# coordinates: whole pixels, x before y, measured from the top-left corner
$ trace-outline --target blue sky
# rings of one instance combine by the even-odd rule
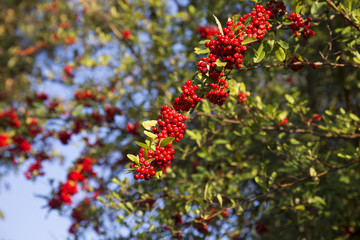
[[[79,154],[78,148],[71,146],[63,147],[60,143],[55,145],[57,149],[65,152],[67,161],[62,165],[58,162],[49,163],[44,161],[44,166],[46,175],[37,179],[36,181],[30,181],[25,178],[23,173],[26,169],[26,165],[21,166],[17,173],[13,172],[1,179],[0,188],[0,210],[5,214],[5,219],[0,220],[0,240],[23,240],[27,239],[46,240],[66,239],[68,235],[68,229],[71,223],[70,217],[60,217],[57,211],[50,212],[46,207],[46,200],[34,195],[47,195],[51,192],[51,188],[46,177],[51,176],[58,180],[64,180],[66,176],[66,168],[71,162],[70,160]],[[8,184],[9,190],[4,186]]]

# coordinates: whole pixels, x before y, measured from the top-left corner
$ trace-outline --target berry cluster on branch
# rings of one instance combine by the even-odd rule
[[[252,12],[242,15],[237,14],[227,20],[226,28],[222,28],[217,18],[215,17],[219,27],[218,31],[201,26],[198,29],[201,37],[209,39],[202,42],[204,46],[200,50],[199,54],[203,54],[207,53],[207,57],[202,57],[201,61],[197,62],[197,67],[204,80],[201,86],[194,81],[189,80],[181,87],[182,91],[180,96],[176,97],[172,104],[173,108],[165,104],[161,109],[161,114],[156,121],[148,121],[143,123],[144,127],[148,130],[144,132],[149,138],[145,143],[136,143],[141,146],[140,153],[136,156],[129,154],[128,157],[133,162],[128,170],[133,171],[135,180],[142,179],[148,180],[154,176],[159,177],[166,168],[171,166],[171,161],[174,157],[173,141],[175,144],[182,139],[186,130],[185,117],[181,112],[187,112],[195,108],[197,104],[201,102],[203,96],[211,102],[220,106],[227,100],[229,93],[226,70],[241,69],[244,55],[250,46],[257,42],[261,42],[269,31],[273,26],[270,22],[273,18],[281,17],[285,20],[286,9],[283,1],[270,1],[268,6],[256,5]],[[290,27],[294,32],[300,30],[304,40],[315,34],[310,28],[311,17],[304,21],[300,17],[291,13],[288,19],[294,22]],[[242,104],[246,101],[247,93],[240,93],[238,96],[239,103]],[[283,125],[287,123],[287,119],[278,124]],[[216,33],[216,39],[209,40]]]

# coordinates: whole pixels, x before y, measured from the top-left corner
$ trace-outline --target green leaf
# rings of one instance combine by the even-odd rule
[[[120,200],[121,199],[120,195],[116,192],[111,192],[111,193],[116,199]]]
[[[285,60],[285,53],[283,49],[279,47],[278,47],[275,52],[275,54],[278,60],[282,62]]]
[[[159,145],[160,147],[164,147],[175,140],[175,138],[173,137],[169,137],[161,139]]]
[[[254,63],[258,63],[263,60],[263,59],[265,56],[264,46],[265,45],[261,44],[256,52],[256,50],[254,50],[255,54],[255,57],[253,59]]]
[[[144,143],[136,141],[135,142],[136,144],[141,147],[146,149],[146,148],[150,147]]]
[[[278,40],[277,43],[284,49],[288,49],[289,47],[288,43],[284,42],[286,41]]]
[[[149,231],[150,233],[154,231],[155,227],[154,224],[151,224],[150,229],[149,227]]]
[[[360,8],[353,10],[351,14],[352,14],[352,16],[355,20],[356,23],[360,23]]]
[[[303,205],[298,205],[294,208],[297,210],[305,210],[305,206]]]
[[[157,120],[150,120],[142,122],[143,127],[147,130],[150,131],[152,127],[156,126],[157,122]]]
[[[267,44],[269,47],[270,48],[269,51],[270,53],[272,51],[274,46],[275,40],[267,40]]]
[[[309,173],[311,177],[315,177],[317,175],[316,170],[312,167],[310,167],[309,172]]]
[[[113,182],[119,185],[122,185],[121,181],[117,178],[114,177],[112,180],[112,182]]]
[[[299,1],[297,1],[296,4],[295,13],[298,14],[300,13],[303,7],[303,4]]]
[[[148,131],[144,131],[144,134],[148,136],[149,138],[154,139],[158,136],[154,134],[153,133]]]
[[[349,113],[349,116],[353,121],[358,122],[360,121],[359,117],[352,113]]]
[[[339,110],[342,115],[346,114],[346,112],[341,106],[340,110]]]
[[[204,200],[208,199],[207,198],[207,193],[209,185],[208,182],[205,186],[204,195]]]
[[[218,67],[223,67],[227,65],[227,62],[223,62],[219,59],[217,59],[215,63]]]
[[[132,206],[131,202],[127,202],[125,203],[126,207],[127,207],[131,210],[134,211],[135,210],[133,204]]]
[[[163,173],[162,170],[157,170],[156,173],[155,177],[156,175],[156,178],[160,179]]]
[[[212,40],[209,39],[205,39],[207,40],[201,40],[199,43],[199,45],[204,45],[208,42]]]
[[[195,47],[194,50],[195,54],[199,54],[198,55],[202,54],[206,54],[210,52],[210,49],[209,48],[205,48]]]
[[[337,156],[341,158],[348,159],[352,159],[352,157],[351,156],[346,154],[338,153]]]
[[[290,95],[289,94],[285,94],[285,97],[287,101],[291,104],[294,104],[295,102],[294,98]]]
[[[136,170],[135,169],[135,167],[131,168],[124,169],[124,171],[130,171],[129,173],[131,173],[131,171]]]
[[[241,44],[244,45],[252,43],[257,41],[259,40],[255,37],[250,37],[246,38]]]
[[[291,139],[289,140],[292,145],[297,145],[301,143],[297,140],[293,138],[289,138]]]
[[[222,35],[224,35],[223,29],[221,24],[217,17],[213,14],[212,14],[214,18],[219,30]]]
[[[325,110],[325,114],[329,115],[330,116],[334,115],[333,114],[330,110]]]
[[[223,200],[221,194],[218,193],[217,196],[217,198],[220,204],[220,206],[221,208],[223,204]]]
[[[98,197],[96,199],[100,201],[105,205],[106,205],[106,201],[100,196],[96,196]]]
[[[130,160],[134,162],[138,165],[140,165],[139,161],[139,157],[131,154],[127,154],[127,156]]]

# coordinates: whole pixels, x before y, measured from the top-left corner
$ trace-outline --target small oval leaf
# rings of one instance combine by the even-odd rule
[[[154,139],[158,136],[148,131],[144,131],[144,134],[148,136],[149,138]]]
[[[164,147],[175,140],[175,138],[173,137],[169,137],[161,139],[159,145],[160,147]]]
[[[150,131],[152,127],[156,126],[157,122],[156,120],[150,120],[142,122],[142,124],[145,129]]]

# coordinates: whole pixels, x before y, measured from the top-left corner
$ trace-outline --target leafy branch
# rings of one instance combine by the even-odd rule
[[[260,130],[267,131],[278,131],[290,133],[297,133],[310,134],[321,137],[326,138],[336,138],[351,139],[355,139],[360,138],[360,134],[358,133],[346,134],[341,134],[323,133],[311,130],[312,129],[307,129],[292,127],[291,128],[279,126],[261,126]],[[224,123],[237,124],[244,126],[248,126],[250,125],[246,123],[237,119],[234,119],[224,118],[217,115],[200,112],[196,112],[197,115],[201,115],[210,117],[215,118],[220,120]]]
[[[333,2],[332,0],[325,0],[327,4],[337,12],[344,18],[352,25],[358,30],[360,31],[360,25],[355,23],[349,16],[348,14],[347,14],[343,11],[337,7],[336,6]]]

